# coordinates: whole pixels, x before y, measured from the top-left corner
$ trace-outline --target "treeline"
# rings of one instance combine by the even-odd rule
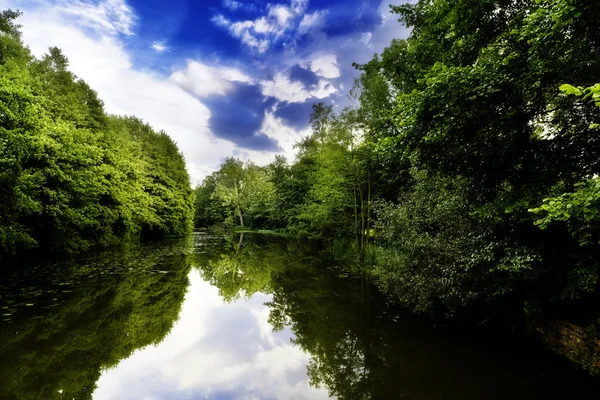
[[[283,156],[277,156],[276,161],[265,167],[260,167],[251,162],[246,163],[234,158],[228,158],[219,170],[207,177],[196,189],[196,228],[220,225],[227,227],[239,226],[257,229],[279,229],[314,238],[330,235],[345,236],[357,235],[365,240],[368,235],[371,222],[371,188],[372,184],[369,148],[370,144],[363,142],[353,129],[353,116],[345,113],[339,116],[333,114],[331,106],[316,104],[310,117],[314,133],[297,144],[298,154],[296,162],[289,164]]]
[[[183,234],[191,228],[193,220],[193,196],[183,158],[176,145],[165,132],[157,132],[137,118],[108,115],[94,90],[68,70],[68,59],[55,47],[40,59],[36,59],[22,42],[19,27],[14,21],[20,13],[9,10],[0,13],[0,252],[15,252],[30,246],[39,246],[54,252],[77,253],[95,246],[108,246],[124,239],[155,237]]]
[[[255,228],[286,229],[294,233],[322,237],[355,237],[362,243],[377,241],[377,260],[372,271],[381,287],[403,304],[419,312],[451,316],[479,310],[561,313],[573,318],[597,318],[600,263],[600,131],[600,28],[600,3],[583,0],[470,0],[464,1],[426,0],[391,8],[412,32],[407,40],[397,40],[366,64],[355,66],[362,72],[350,94],[354,105],[335,115],[330,107],[315,105],[312,116],[313,133],[297,144],[297,159],[289,165],[283,158],[263,168],[231,159],[196,189],[197,227],[216,223],[241,224]]]

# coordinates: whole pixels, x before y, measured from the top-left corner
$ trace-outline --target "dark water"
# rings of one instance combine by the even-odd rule
[[[21,265],[18,273],[8,273],[5,265],[0,282],[0,399],[318,399],[323,398],[370,399],[600,399],[600,381],[574,370],[566,361],[527,342],[510,339],[500,340],[447,328],[438,328],[397,308],[374,289],[352,261],[336,261],[321,254],[319,249],[301,242],[248,236],[229,239],[198,234],[190,239],[110,252],[62,263]]]

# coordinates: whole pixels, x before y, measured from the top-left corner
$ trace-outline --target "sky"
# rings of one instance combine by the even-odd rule
[[[103,371],[93,395],[95,400],[132,400],[238,399],[242,400],[263,399],[273,399],[319,400],[329,398],[327,390],[310,386],[306,367],[311,356],[290,342],[293,335],[289,327],[276,333],[268,321],[269,309],[264,303],[272,300],[272,296],[259,293],[250,298],[227,303],[220,297],[217,288],[202,280],[198,270],[193,268],[189,275],[190,283],[177,322],[165,339],[157,345],[151,345],[137,351],[114,367]]]
[[[0,8],[20,9],[24,14],[18,21],[22,26],[23,40],[38,58],[54,46],[59,47],[70,60],[70,70],[90,84],[104,101],[106,112],[122,115],[134,115],[149,123],[157,130],[164,130],[175,140],[185,157],[193,186],[218,168],[225,158],[233,156],[263,165],[273,160],[276,154],[283,154],[291,161],[294,156],[294,144],[309,133],[309,120],[312,104],[323,101],[339,110],[349,103],[347,95],[358,73],[351,63],[365,63],[387,46],[393,38],[405,38],[408,32],[389,11],[389,5],[403,3],[407,0],[113,0],[0,0]]]

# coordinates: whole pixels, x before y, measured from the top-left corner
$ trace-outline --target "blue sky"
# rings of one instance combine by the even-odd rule
[[[351,62],[365,63],[396,38],[406,37],[407,33],[395,16],[389,14],[389,5],[405,2],[401,0],[281,0],[273,1],[217,0],[0,0],[1,8],[17,8],[24,12],[21,22],[25,41],[38,57],[51,46],[59,46],[70,60],[70,69],[90,84],[105,101],[106,111],[117,114],[134,114],[171,135],[184,153],[193,183],[218,168],[226,156],[235,156],[264,164],[272,160],[277,152],[293,158],[293,145],[308,132],[308,121],[312,103],[322,101],[340,108],[348,104],[347,94],[357,74]]]

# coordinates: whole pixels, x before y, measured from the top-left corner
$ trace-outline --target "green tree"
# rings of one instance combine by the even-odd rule
[[[573,0],[507,1],[423,1],[392,7],[412,33],[407,40],[394,40],[382,54],[359,68],[363,71],[358,92],[359,105],[356,112],[372,138],[376,170],[383,170],[375,181],[384,189],[387,180],[400,196],[397,201],[392,190],[376,190],[377,195],[400,204],[386,206],[378,217],[381,243],[390,249],[378,272],[384,285],[404,302],[420,310],[436,308],[436,303],[455,310],[464,307],[469,297],[478,302],[519,303],[530,311],[548,307],[575,310],[593,302],[598,291],[598,263],[594,260],[595,248],[581,246],[572,236],[579,222],[569,228],[556,224],[542,232],[535,229],[536,215],[528,212],[549,199],[538,211],[547,214],[538,224],[559,220],[566,204],[589,198],[594,184],[580,184],[599,173],[597,159],[600,143],[594,124],[600,115],[593,104],[575,103],[566,96],[556,96],[556,88],[576,75],[584,88],[599,81],[598,3]],[[410,166],[424,176],[397,180]],[[566,202],[556,202],[556,194],[575,193],[574,186],[582,188],[581,196],[565,195]],[[422,290],[410,290],[410,280],[422,279]],[[445,211],[456,226],[444,222]],[[443,283],[439,286],[425,284],[426,280]],[[584,231],[575,234],[587,241]],[[391,113],[385,104],[391,97]]]
[[[0,13],[0,252],[15,252],[34,245],[59,253],[75,253],[87,250],[94,246],[108,246],[125,239],[154,236],[181,235],[189,231],[193,218],[193,197],[184,160],[174,143],[165,132],[156,132],[137,118],[108,116],[104,111],[102,102],[90,87],[68,70],[68,59],[55,47],[39,60],[34,59],[22,42],[18,26],[14,22],[20,13],[9,10]]]
[[[215,191],[215,198],[222,202],[223,205],[231,209],[235,216],[239,221],[240,226],[244,227],[243,208],[245,204],[246,197],[250,184],[250,177],[247,170],[245,169],[242,161],[232,158],[228,158],[220,169],[221,175]]]
[[[219,171],[217,171],[204,178],[200,185],[195,188],[195,201],[194,205],[195,213],[195,220],[194,225],[196,228],[205,227],[210,227],[224,222],[227,214],[227,208],[220,202],[215,199],[216,195],[216,191],[219,179]]]

